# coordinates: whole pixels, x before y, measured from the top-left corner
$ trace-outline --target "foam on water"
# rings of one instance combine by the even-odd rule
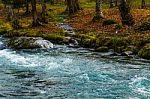
[[[8,61],[6,62],[10,64],[8,65],[12,64],[16,64],[26,66],[30,66],[31,67],[35,66],[35,63],[31,61],[31,59],[27,57],[19,55],[18,53],[17,55],[15,51],[11,51],[8,49],[3,49],[5,50],[0,50],[0,58],[2,58],[6,61]]]
[[[60,65],[56,62],[49,62],[51,63],[47,63],[48,70],[53,69],[60,67]]]
[[[14,63],[27,63],[28,60],[24,57],[19,55],[17,55],[16,56],[15,51],[10,51],[7,49],[3,49],[5,50],[0,50],[0,54],[1,56],[0,57],[3,57]]]
[[[86,81],[86,82],[90,81],[89,78],[88,74],[83,74],[79,76],[80,80],[82,81]]]
[[[130,83],[129,84],[133,91],[139,94],[143,95],[150,96],[150,80],[148,78],[144,77],[138,77],[137,75],[133,78],[132,78]]]
[[[0,41],[0,46],[4,43]]]
[[[68,58],[64,58],[63,62],[61,63],[64,64],[71,64],[73,60]]]
[[[13,65],[11,64],[15,65],[27,67],[34,67],[41,66],[43,63],[43,67],[44,66],[49,69],[56,68],[60,66],[56,61],[56,59],[54,58],[44,58],[41,56],[37,54],[33,55],[21,55],[16,53],[18,52],[7,49],[3,49],[5,50],[0,50],[0,58],[3,59],[4,62],[5,60],[8,65]]]

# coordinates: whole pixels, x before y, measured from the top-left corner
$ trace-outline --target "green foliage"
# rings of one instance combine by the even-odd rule
[[[65,37],[60,35],[54,34],[45,34],[44,33],[43,38],[50,41],[54,43],[61,44],[62,44]]]
[[[96,36],[95,35],[91,35],[91,33],[87,34],[77,34],[76,37],[79,38],[79,44],[83,47],[91,48],[92,47],[96,47]]]
[[[19,37],[24,36],[33,37],[37,37],[38,35],[37,36],[37,31],[24,29],[20,29],[16,30],[10,31],[4,34],[3,36],[6,37]]]
[[[104,46],[106,46],[110,49],[114,49],[114,51],[118,52],[122,52],[123,50],[124,49],[131,43],[125,38],[109,37],[105,43],[104,42]]]
[[[13,29],[9,23],[5,23],[0,21],[0,35],[2,35],[12,30]]]
[[[121,24],[117,24],[116,26],[115,24],[115,30],[119,30],[122,29],[123,26]]]
[[[148,44],[147,44],[139,51],[138,56],[139,56],[146,59],[150,59],[150,43]]]
[[[18,41],[14,38],[8,41],[8,47],[18,49],[22,49],[22,47],[26,49],[30,49],[31,47],[30,42],[26,40]],[[20,45],[21,45],[21,46],[20,47]]]
[[[12,27],[15,29],[19,29],[21,27],[18,19],[14,19],[16,20],[12,20],[12,21],[11,24],[12,22]]]
[[[93,22],[100,21],[103,19],[104,19],[100,14],[96,14],[93,18],[92,20]]]
[[[115,47],[126,46],[128,45],[128,40],[124,38],[110,37],[109,40],[104,44],[107,46],[111,48]]]

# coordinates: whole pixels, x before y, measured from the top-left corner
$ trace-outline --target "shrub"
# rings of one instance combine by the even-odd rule
[[[115,24],[115,30],[119,30],[122,29],[123,26],[121,24],[117,24],[116,26]]]

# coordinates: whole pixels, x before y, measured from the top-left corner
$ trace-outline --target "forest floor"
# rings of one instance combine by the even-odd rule
[[[98,51],[106,51],[109,49],[113,49],[117,52],[132,51],[136,53],[141,54],[143,51],[143,47],[146,45],[150,44],[150,29],[146,29],[150,27],[150,9],[138,9],[134,8],[130,11],[133,16],[135,21],[135,25],[132,27],[124,26],[121,24],[121,20],[119,12],[117,8],[108,9],[108,8],[103,9],[103,13],[105,18],[99,21],[93,22],[92,19],[95,14],[95,8],[93,7],[85,7],[77,13],[69,17],[69,16],[63,13],[65,10],[65,6],[59,5],[55,5],[51,6],[48,6],[48,17],[47,15],[48,24],[43,24],[42,26],[31,28],[32,18],[30,13],[27,17],[24,13],[25,9],[20,9],[19,18],[20,23],[21,27],[20,29],[14,30],[11,26],[11,22],[7,21],[7,17],[5,17],[6,13],[2,6],[0,6],[0,34],[2,34],[6,37],[23,36],[31,36],[35,37],[40,36],[55,43],[64,44],[69,43],[69,41],[65,37],[69,36],[68,35],[62,28],[58,27],[58,23],[64,22],[69,24],[76,32],[76,38],[78,38],[79,45],[83,47],[94,48]],[[150,48],[149,48],[147,53],[146,54],[150,59]],[[38,7],[38,12],[41,10],[39,6]],[[6,31],[7,33],[4,34],[2,33]],[[40,13],[37,15],[40,16]],[[141,29],[142,27],[142,30],[138,30]]]

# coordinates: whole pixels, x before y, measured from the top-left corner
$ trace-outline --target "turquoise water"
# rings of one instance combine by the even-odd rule
[[[111,56],[107,57],[108,52],[107,54],[100,53],[100,54],[88,51],[84,49],[79,48],[79,49],[68,48],[64,46],[55,46],[55,48],[50,50],[39,50],[41,49],[33,50],[22,50],[18,51],[7,49],[3,46],[4,42],[2,42],[2,37],[0,40],[0,99],[146,99],[150,98],[150,61],[136,58],[129,58],[117,57]]]

